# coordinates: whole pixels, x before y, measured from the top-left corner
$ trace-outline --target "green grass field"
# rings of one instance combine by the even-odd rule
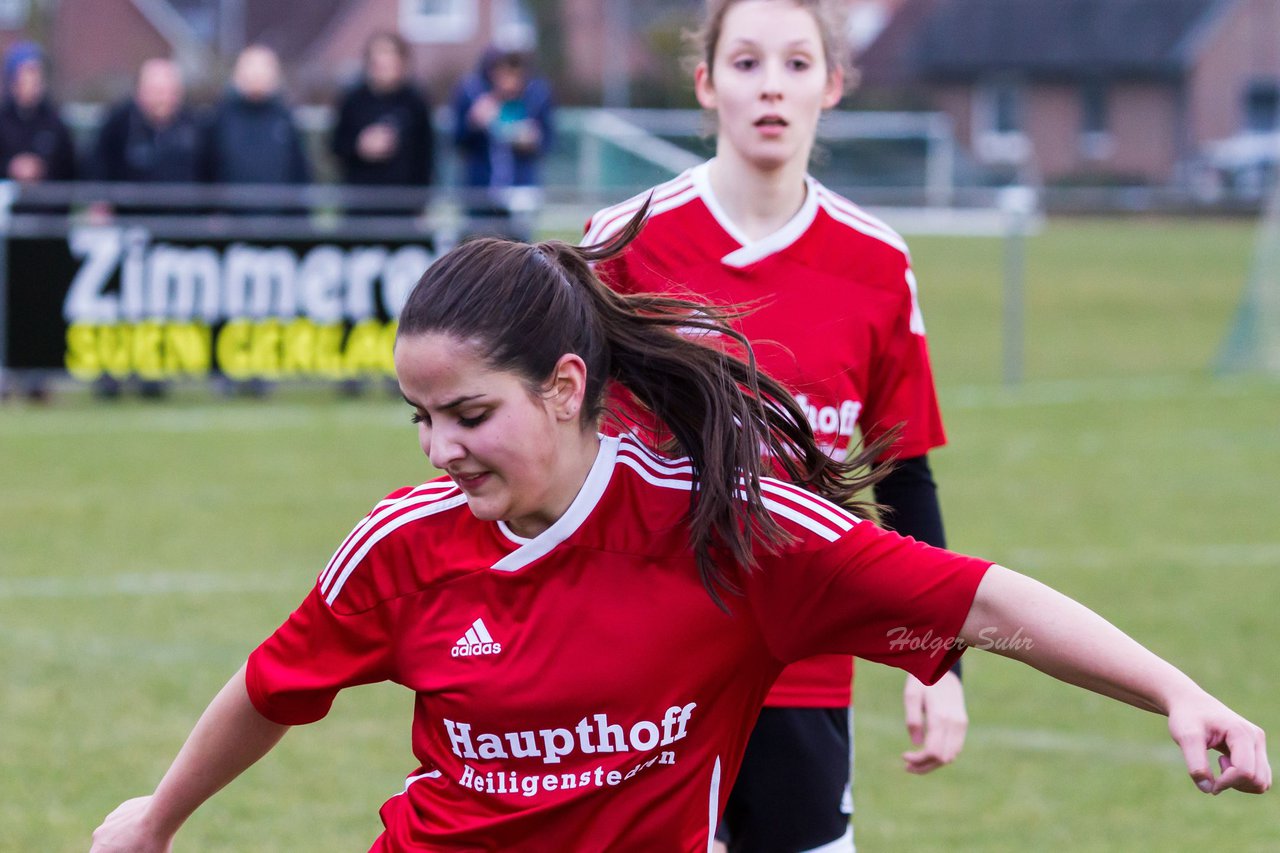
[[[1214,379],[1209,368],[1236,304],[1253,244],[1248,222],[1058,220],[1028,242],[1026,383],[1013,389],[1000,386],[1000,242],[990,240],[916,237],[912,244],[951,445],[933,454],[952,546],[1030,573],[1087,602],[1273,733],[1280,731],[1274,684],[1280,683],[1275,602],[1280,601],[1280,380],[1260,378]],[[429,477],[404,406],[381,394],[342,403],[315,389],[284,391],[268,402],[222,401],[190,389],[164,405],[94,405],[85,395],[64,395],[49,407],[0,407],[0,787],[0,851],[86,850],[91,829],[118,801],[150,790],[208,699],[304,594],[349,526],[390,488]],[[1190,785],[1161,719],[1048,680],[1013,662],[975,652],[965,659],[971,728],[967,749],[955,765],[922,779],[901,771],[900,674],[863,664],[857,686],[857,842],[860,850],[1280,850],[1280,811],[1275,796],[1205,798]],[[376,809],[414,766],[408,745],[410,697],[395,687],[372,687],[344,694],[327,721],[291,733],[277,750],[198,813],[179,837],[179,849],[206,851],[363,850],[379,830]]]

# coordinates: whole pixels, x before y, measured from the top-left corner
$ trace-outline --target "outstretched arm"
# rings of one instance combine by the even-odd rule
[[[994,565],[982,579],[960,637],[968,645],[1018,659],[1056,678],[1168,717],[1171,736],[1182,750],[1191,778],[1203,792],[1216,794],[1231,788],[1257,794],[1269,789],[1272,780],[1262,730],[1222,704],[1174,666],[1161,659],[1088,608],[1030,578]],[[1206,754],[1209,749],[1220,751],[1220,774],[1215,778]]]
[[[126,801],[108,816],[94,833],[91,853],[150,853],[154,851],[168,851],[179,828],[198,807],[272,749],[291,727],[271,722],[258,712],[249,699],[243,666],[219,692],[202,715],[172,764],[152,795]]]

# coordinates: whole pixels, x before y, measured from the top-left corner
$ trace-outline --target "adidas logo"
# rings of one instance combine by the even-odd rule
[[[495,655],[502,651],[502,646],[491,636],[482,619],[478,618],[472,624],[464,636],[457,640],[451,651],[453,657],[461,657]]]

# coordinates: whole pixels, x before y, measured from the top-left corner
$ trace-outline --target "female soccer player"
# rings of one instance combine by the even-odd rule
[[[927,452],[945,442],[907,247],[895,232],[806,174],[820,114],[840,101],[844,88],[839,29],[827,4],[809,0],[721,0],[712,3],[700,38],[701,60],[694,74],[697,98],[718,117],[716,157],[675,179],[592,217],[585,242],[597,242],[620,230],[647,198],[653,198],[650,222],[626,254],[597,271],[621,292],[691,292],[716,304],[757,304],[760,309],[738,319],[738,328],[753,342],[763,368],[796,392],[824,449],[845,455],[859,426],[870,444],[901,423],[897,442],[884,452],[898,461],[874,491],[891,527],[928,544],[945,547],[944,530]],[[782,673],[766,701],[726,810],[720,836],[736,851],[851,850],[851,658],[823,657],[798,663]],[[904,690],[908,731],[917,749],[904,753],[907,771],[925,773],[953,760],[963,745],[967,720],[958,669],[928,689],[909,675]]]
[[[1194,780],[1204,791],[1265,791],[1271,780],[1262,731],[1088,609],[1017,573],[905,538],[864,521],[852,497],[868,480],[857,473],[867,456],[845,463],[824,454],[801,407],[781,384],[756,371],[749,347],[716,307],[656,296],[620,296],[600,283],[589,264],[615,255],[640,228],[643,209],[613,241],[596,249],[484,239],[464,244],[437,260],[412,292],[400,316],[394,363],[425,454],[446,475],[380,500],[344,541],[300,607],[256,650],[212,702],[152,795],[124,802],[95,832],[93,851],[164,851],[193,810],[270,750],[291,726],[321,719],[341,688],[390,679],[416,692],[412,745],[419,766],[384,806],[376,851],[488,849],[706,851],[767,688],[786,664],[820,653],[856,654],[905,668],[926,682],[938,679],[970,643],[1016,657],[1056,677],[1165,715]],[[603,437],[598,433],[609,383],[619,383],[672,434],[680,457],[661,454],[630,436]],[[706,339],[738,341],[746,362]],[[1225,752],[1216,778],[1206,759],[1210,747]],[[764,475],[777,464],[787,481]]]

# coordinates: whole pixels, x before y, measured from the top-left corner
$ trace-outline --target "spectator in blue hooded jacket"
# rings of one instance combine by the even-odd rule
[[[483,57],[477,70],[458,85],[453,98],[454,138],[463,159],[463,183],[472,194],[468,204],[472,217],[489,219],[491,227],[479,229],[502,232],[521,238],[529,236],[500,223],[521,207],[517,201],[522,195],[511,190],[540,186],[538,168],[553,139],[553,103],[549,84],[543,79],[532,74],[531,55],[524,49],[490,48]]]

